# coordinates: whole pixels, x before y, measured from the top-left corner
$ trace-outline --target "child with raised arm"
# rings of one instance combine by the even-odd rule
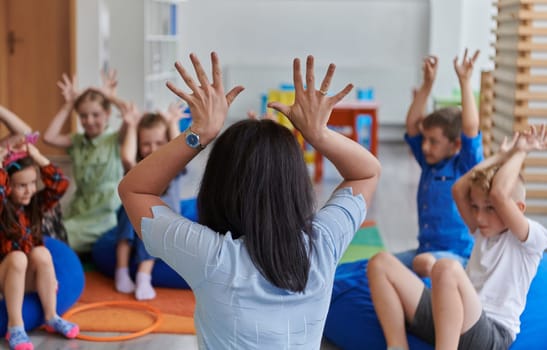
[[[354,141],[328,128],[327,123],[333,108],[352,88],[351,83],[338,93],[327,95],[335,69],[334,63],[330,65],[320,85],[316,88],[313,56],[307,57],[304,83],[298,58],[293,63],[295,102],[291,107],[275,102],[268,105],[287,116],[308,142],[331,161],[342,175],[343,180],[322,209],[316,211],[314,193],[299,143],[289,129],[270,120],[242,120],[230,126],[221,134],[230,105],[244,87],[238,86],[225,93],[220,63],[216,53],[211,53],[212,82],[194,54],[189,55],[197,77],[197,81],[177,62],[176,67],[190,91],[185,92],[168,83],[169,88],[189,105],[193,121],[190,127],[178,137],[141,161],[124,177],[119,187],[119,192],[131,222],[151,254],[161,258],[184,278],[196,296],[195,322],[200,349],[219,349],[228,347],[242,349],[319,349],[331,294],[336,266],[364,218],[377,184],[381,165],[373,155]],[[160,197],[172,179],[205,147],[211,148],[198,196],[198,222],[194,222],[169,209]]]
[[[126,172],[133,168],[137,163],[180,134],[179,121],[183,115],[180,103],[171,103],[168,108],[166,113],[140,113],[133,104],[125,104],[122,109],[122,114],[127,126],[127,135],[121,148],[122,160]],[[119,228],[115,233],[117,235],[115,283],[116,290],[122,293],[134,293],[137,300],[147,300],[155,298],[156,293],[152,285],[152,271],[154,266],[155,258],[148,253],[141,239],[136,235],[132,226],[126,227],[127,215],[123,212],[124,218]],[[173,179],[161,197],[165,204],[176,213],[180,212],[180,187],[181,173]],[[129,272],[130,260],[132,255],[137,265],[137,271],[134,283]]]
[[[367,273],[373,302],[389,349],[408,349],[406,330],[441,349],[508,349],[520,331],[520,316],[525,307],[527,293],[547,245],[547,230],[541,225],[525,216],[525,188],[519,173],[528,152],[547,149],[546,129],[544,125],[538,131],[533,127],[528,131],[514,137],[510,145],[504,142],[501,152],[479,164],[455,183],[452,192],[460,213],[475,238],[475,244],[466,268],[453,259],[439,259],[434,263],[431,274],[432,288],[428,290],[419,278],[392,256],[386,253],[381,253],[372,258],[368,265]]]
[[[25,138],[21,136],[18,144],[10,144],[10,149],[0,147],[0,228],[0,290],[5,300],[8,317],[8,328],[6,336],[10,349],[21,350],[34,349],[25,331],[22,313],[24,294],[28,291],[37,291],[44,312],[46,330],[59,333],[68,338],[74,338],[79,332],[78,326],[62,319],[56,314],[57,290],[57,282],[51,254],[44,245],[41,227],[42,213],[57,204],[68,187],[68,181],[60,169],[53,165],[31,144],[24,144]],[[37,178],[40,173],[44,189],[37,191]]]
[[[125,128],[124,124],[118,131],[107,131],[111,108],[111,102],[122,103],[114,97],[116,83],[115,76],[108,76],[103,89],[96,89],[88,88],[81,93],[77,91],[74,80],[64,75],[62,81],[58,85],[66,101],[50,124],[44,135],[44,141],[50,145],[67,150],[71,160],[76,190],[67,210],[64,221],[68,236],[68,243],[77,253],[88,253],[91,249],[93,243],[103,234],[117,225],[117,212],[122,205],[116,190],[118,184],[123,175],[120,153],[120,146],[125,136]],[[84,133],[68,134],[62,133],[62,129],[73,109],[77,112]]]
[[[439,109],[428,115],[424,115],[426,104],[436,75],[438,60],[433,56],[425,57],[423,65],[424,76],[422,86],[415,91],[414,98],[407,115],[405,139],[422,170],[417,193],[417,203],[419,230],[418,238],[419,248],[395,254],[409,268],[413,267],[418,274],[427,277],[436,258],[447,257],[453,258],[465,265],[473,245],[473,239],[459,214],[451,194],[451,188],[455,181],[483,159],[482,138],[479,129],[479,119],[475,100],[470,82],[474,63],[480,54],[477,50],[471,58],[466,49],[461,63],[455,58],[453,62],[455,71],[458,77],[462,95],[461,110],[455,107]]]
[[[0,146],[6,147],[13,141],[19,139],[23,134],[30,138],[37,138],[38,133],[32,133],[32,130],[30,126],[24,122],[24,120],[8,109],[0,105],[0,121],[8,128],[8,134],[3,137],[0,141]],[[67,241],[66,232],[62,219],[61,205],[58,203],[43,214],[42,225],[42,231],[43,235],[59,239],[65,242]]]

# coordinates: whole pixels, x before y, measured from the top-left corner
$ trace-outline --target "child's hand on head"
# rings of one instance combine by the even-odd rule
[[[7,146],[8,147],[10,152],[19,152],[23,151],[26,152],[27,150],[27,141],[25,135],[17,134],[10,138],[9,143]]]
[[[423,80],[424,84],[432,85],[435,79],[438,65],[438,59],[436,56],[430,55],[426,57],[425,57],[423,61],[423,67],[422,65],[423,75]]]
[[[130,102],[125,102],[120,105],[120,106],[123,122],[127,125],[136,127],[138,124],[142,116],[142,114],[138,109],[134,103]]]
[[[20,134],[15,134],[7,137],[0,142],[0,146],[5,147],[3,148],[12,147],[12,145],[18,144],[22,142],[24,142],[25,136]]]
[[[499,147],[499,152],[502,153],[507,153],[513,149],[520,135],[518,131],[513,134],[513,136],[511,140],[509,140],[506,135]]]
[[[250,119],[255,120],[266,119],[274,121],[277,121],[277,119],[274,114],[270,111],[269,110],[263,115],[259,117],[257,112],[253,110],[248,110],[247,113],[247,117]]]
[[[522,132],[516,143],[515,148],[521,151],[528,152],[539,150],[543,150],[547,149],[547,132],[546,125],[542,124],[538,129],[533,124],[528,131]]]
[[[26,145],[28,154],[31,158],[35,160],[42,155],[38,148],[32,144],[28,143]]]
[[[111,70],[102,70],[101,73],[102,86],[101,91],[107,96],[115,96],[117,92],[118,79],[117,78],[117,71],[113,69]]]
[[[170,103],[165,113],[161,112],[159,112],[164,118],[167,122],[169,124],[174,123],[178,123],[180,119],[184,116],[183,110],[183,106],[185,105],[183,101],[176,101],[178,102],[174,102]]]
[[[455,57],[453,61],[455,71],[460,81],[467,81],[471,77],[473,69],[474,64],[479,56],[480,51],[478,49],[473,55],[473,56],[468,58],[468,49],[466,48],[464,52],[464,55],[461,63],[458,63],[458,56]]]
[[[76,78],[74,75],[71,80],[66,73],[62,75],[62,80],[57,82],[57,86],[61,89],[61,92],[67,103],[71,103],[75,101],[79,95],[79,91],[77,89],[77,83]]]
[[[247,117],[252,120],[258,120],[258,113],[256,111],[252,110],[248,110],[247,113]]]

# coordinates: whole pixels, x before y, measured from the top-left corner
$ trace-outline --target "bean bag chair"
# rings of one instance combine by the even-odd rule
[[[57,304],[57,312],[60,316],[67,311],[81,296],[84,286],[84,274],[82,265],[78,257],[70,247],[62,241],[52,238],[44,237],[44,243],[51,253],[58,283]],[[40,326],[45,322],[43,310],[39,299],[36,292],[25,294],[23,305],[23,318],[25,325],[25,329],[29,331]],[[7,314],[5,300],[0,300],[0,335],[4,335],[7,330]]]
[[[386,343],[372,304],[368,283],[365,272],[368,260],[362,260],[340,265],[336,272],[331,303],[325,326],[324,334],[327,339],[340,348],[346,350],[356,349],[381,350],[386,349]],[[545,347],[547,343],[547,302],[547,258],[545,254],[539,266],[537,274],[532,283],[527,298],[527,305],[521,317],[521,331],[510,349],[514,350],[537,349]],[[432,346],[411,335],[408,335],[409,346],[411,350],[434,350]]]
[[[113,232],[108,232],[101,237],[94,245],[92,251],[92,257],[95,267],[102,273],[112,278],[114,277],[114,273],[116,266],[116,255],[117,235]],[[163,261],[157,258],[152,271],[152,284],[157,287],[185,289],[191,289],[184,279]],[[196,199],[186,199],[181,201],[181,215],[194,221],[197,221],[197,216]],[[130,273],[133,278],[135,276],[138,265],[133,259],[130,263]]]

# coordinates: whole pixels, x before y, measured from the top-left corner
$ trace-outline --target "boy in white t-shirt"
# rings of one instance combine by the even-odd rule
[[[524,309],[529,288],[547,244],[547,230],[538,223],[525,217],[525,188],[519,172],[529,151],[547,149],[546,127],[542,125],[537,131],[534,127],[520,134],[516,133],[511,142],[504,141],[499,153],[477,165],[454,184],[452,192],[460,214],[475,237],[475,244],[465,272],[460,263],[449,259],[440,259],[434,265],[431,276],[432,290],[427,289],[419,278],[392,256],[386,253],[381,253],[372,258],[367,269],[372,298],[389,349],[408,349],[406,330],[441,349],[508,349],[520,331],[520,316]]]

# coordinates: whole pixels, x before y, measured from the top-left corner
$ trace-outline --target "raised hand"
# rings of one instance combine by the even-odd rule
[[[236,86],[226,93],[222,82],[222,74],[220,64],[217,53],[211,52],[212,74],[212,82],[210,82],[199,60],[195,54],[190,54],[191,61],[199,83],[194,80],[180,62],[175,63],[176,69],[191,92],[187,93],[178,88],[171,82],[167,82],[167,87],[178,96],[187,103],[190,108],[192,117],[192,130],[200,135],[200,139],[205,145],[215,138],[221,130],[226,119],[229,107],[233,101],[244,88],[241,86]]]
[[[170,103],[168,107],[166,112],[159,112],[164,118],[167,122],[169,124],[174,123],[178,123],[180,119],[184,116],[183,109],[184,103],[181,101],[177,101],[179,102],[174,102]]]
[[[502,142],[499,147],[499,152],[502,153],[507,153],[513,149],[516,143],[520,136],[520,134],[518,131],[513,134],[511,141],[505,136]]]
[[[279,102],[270,102],[267,106],[282,113],[288,117],[293,124],[303,135],[308,141],[312,140],[326,130],[329,117],[335,104],[342,100],[352,89],[353,85],[349,84],[343,89],[337,93],[331,96],[327,96],[327,92],[329,88],[335,69],[335,64],[330,64],[318,90],[315,88],[314,59],[310,54],[306,61],[306,88],[304,85],[301,72],[300,61],[298,58],[294,59],[293,64],[293,78],[295,89],[295,102],[290,107]]]
[[[277,119],[275,115],[270,111],[268,110],[264,115],[260,116],[259,116],[257,112],[253,110],[248,110],[247,113],[247,117],[250,119],[255,120],[266,119],[274,121],[277,121]]]
[[[11,145],[16,145],[23,144],[25,141],[25,135],[19,134],[15,134],[9,136],[5,138],[0,142],[0,146],[6,148],[11,148]]]
[[[44,156],[35,145],[28,143],[27,144],[27,150],[28,154],[34,161],[38,166],[42,167],[47,165],[50,163],[49,159]]]
[[[471,77],[473,69],[474,64],[479,56],[480,52],[479,50],[475,51],[472,57],[468,57],[468,50],[466,47],[461,63],[458,63],[458,56],[455,57],[453,61],[455,71],[460,81],[466,81]]]
[[[543,150],[547,149],[547,132],[546,125],[542,124],[539,128],[533,125],[531,126],[529,130],[522,132],[515,145],[516,149],[521,151],[528,152],[539,150]]]
[[[115,96],[117,91],[118,82],[117,75],[117,71],[113,69],[111,70],[102,70],[101,73],[102,86],[101,91],[107,96]]]
[[[134,103],[130,102],[125,102],[120,105],[120,110],[122,114],[122,119],[123,121],[126,125],[136,127],[138,124],[142,116],[142,114],[138,109]]]
[[[427,85],[432,85],[435,79],[437,71],[438,65],[438,57],[437,57],[433,55],[429,55],[424,58],[422,67],[423,75],[423,83]]]
[[[77,81],[74,75],[71,80],[67,74],[63,73],[62,80],[58,81],[57,85],[61,90],[61,92],[67,103],[73,103],[79,95],[79,92],[77,86]]]

